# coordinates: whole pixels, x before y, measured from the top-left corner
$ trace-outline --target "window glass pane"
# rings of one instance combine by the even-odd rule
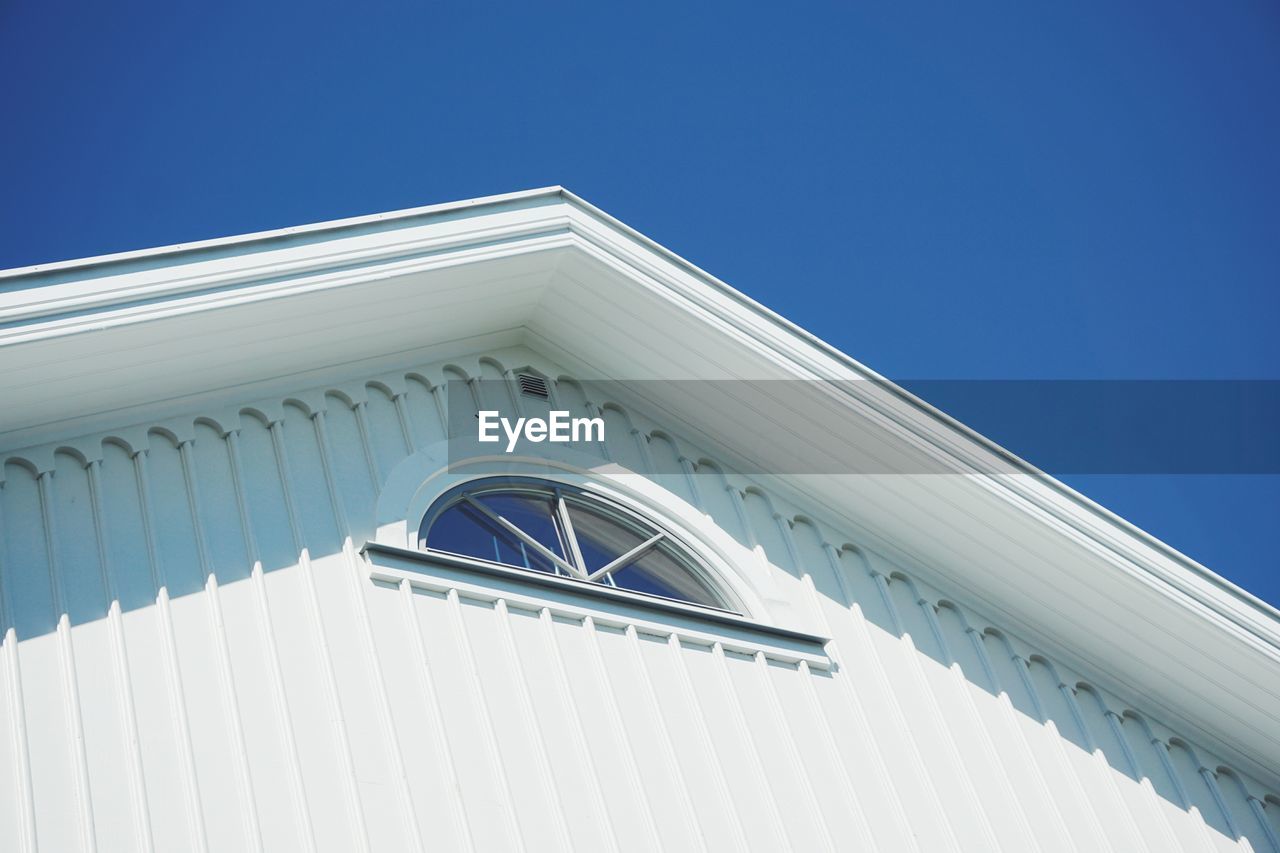
[[[442,498],[444,509],[423,529],[423,547],[553,574],[582,576],[603,568],[658,534],[657,527],[581,492],[548,483],[497,480],[466,485]],[[665,537],[642,555],[595,582],[638,592],[720,608],[726,605],[680,545]],[[574,562],[556,505],[557,489],[565,496],[565,503],[583,559],[577,573],[568,572],[503,525],[489,517],[484,510],[499,517],[564,561]]]
[[[607,565],[616,558],[636,547],[650,537],[654,531],[639,532],[635,527],[626,525],[611,517],[571,501],[566,501],[574,532],[585,563],[588,574]]]
[[[474,499],[519,528],[559,557],[564,558],[566,553],[554,515],[553,504],[550,496],[532,493],[503,491],[478,494]]]
[[[610,574],[616,586],[634,591],[716,607],[722,607],[723,603],[699,578],[660,543],[628,566]]]
[[[441,513],[432,524],[427,537],[427,546],[434,549],[551,573],[558,571],[553,563],[470,505],[460,502]]]

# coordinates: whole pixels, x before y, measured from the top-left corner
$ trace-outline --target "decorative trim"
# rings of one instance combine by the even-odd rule
[[[728,650],[750,655],[762,653],[768,658],[793,664],[803,661],[810,667],[829,669],[834,665],[825,650],[828,638],[757,622],[734,613],[549,574],[519,569],[488,561],[438,552],[421,552],[368,541],[361,550],[374,580],[397,585],[406,580],[414,587],[442,593],[457,590],[463,596],[487,601],[506,600],[510,605],[537,610],[547,606],[553,613],[580,620],[589,616],[597,625],[634,626],[637,631],[662,636],[677,634],[684,641],[709,648],[718,643]]]

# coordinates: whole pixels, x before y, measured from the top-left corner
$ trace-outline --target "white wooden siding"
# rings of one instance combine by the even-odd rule
[[[1142,697],[1108,694],[963,605],[963,590],[935,591],[824,522],[821,507],[791,506],[635,413],[602,401],[610,460],[637,470],[682,459],[687,475],[654,475],[653,480],[698,507],[750,549],[797,620],[830,638],[831,670],[741,647],[693,642],[660,624],[611,623],[515,595],[373,579],[357,549],[374,534],[374,503],[387,473],[415,449],[443,438],[439,384],[449,377],[502,377],[511,365],[489,358],[370,380],[6,455],[0,502],[0,849],[27,850],[733,850],[1280,850],[1280,798],[1142,713]],[[561,404],[586,408],[571,381],[555,383]]]

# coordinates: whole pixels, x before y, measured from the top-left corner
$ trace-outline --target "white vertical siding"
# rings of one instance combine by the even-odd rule
[[[660,467],[654,481],[702,510],[755,555],[745,567],[775,615],[829,637],[830,670],[623,621],[608,621],[502,592],[481,601],[469,592],[371,580],[357,548],[373,535],[375,499],[387,475],[407,455],[444,437],[439,385],[448,378],[508,376],[511,365],[490,358],[411,371],[247,405],[238,412],[186,418],[7,456],[0,488],[0,850],[362,850],[445,849],[712,850],[1280,850],[1280,802],[1268,789],[1140,713],[1141,697],[1114,697],[958,603],[964,591],[938,592],[821,522],[820,508],[791,506],[616,403],[587,399],[568,376],[553,384],[557,406],[604,416],[608,424],[602,457],[638,472]]]

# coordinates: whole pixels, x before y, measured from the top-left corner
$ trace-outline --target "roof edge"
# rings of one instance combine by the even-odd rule
[[[862,374],[903,402],[936,421],[944,428],[954,431],[1010,464],[1104,524],[1117,528],[1121,534],[1134,538],[1274,623],[1280,631],[1280,610],[1103,506],[892,381],[810,332],[566,189],[558,188],[566,200],[635,240],[697,277],[737,303],[849,369]],[[1200,598],[1194,591],[1183,589],[1184,593]]]
[[[558,185],[551,185],[546,187],[440,203],[373,214],[368,214],[295,226],[87,257],[18,267],[0,270],[0,285],[27,277],[84,269],[90,269],[117,264],[165,258],[215,249],[235,247],[306,235],[340,231],[383,222],[399,222],[416,218],[427,218],[457,211],[477,209],[535,199],[561,196],[591,207]]]

